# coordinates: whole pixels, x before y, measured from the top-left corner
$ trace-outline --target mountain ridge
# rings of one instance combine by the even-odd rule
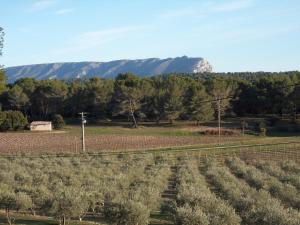
[[[127,59],[116,60],[107,62],[87,61],[83,62],[72,62],[50,63],[46,63],[8,67],[5,70],[9,83],[11,83],[18,79],[26,77],[31,77],[37,79],[69,79],[89,77],[97,76],[103,78],[114,78],[120,73],[131,72],[142,77],[151,76],[169,73],[189,73],[212,72],[212,66],[206,59],[199,57],[195,58],[185,56],[181,57],[169,58],[162,59],[158,58],[136,59],[133,60]]]

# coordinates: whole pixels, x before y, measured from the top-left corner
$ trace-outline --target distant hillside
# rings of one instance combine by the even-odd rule
[[[212,72],[212,67],[204,58],[192,58],[184,56],[182,57],[162,59],[155,58],[132,60],[120,60],[108,62],[80,62],[58,63],[41,64],[10,67],[6,68],[6,73],[9,83],[13,82],[18,79],[25,77],[32,77],[38,79],[67,79],[89,77],[95,76],[105,78],[115,78],[119,73],[130,72],[142,76],[149,76],[170,73],[191,73]]]

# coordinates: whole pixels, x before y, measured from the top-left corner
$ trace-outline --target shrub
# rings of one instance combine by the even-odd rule
[[[256,129],[259,133],[261,136],[266,136],[267,128],[265,121],[261,121],[256,124]]]
[[[261,122],[256,122],[255,127],[257,131],[260,131],[261,128],[266,128],[266,124],[265,121],[259,121]]]
[[[179,207],[177,208],[176,213],[176,225],[210,225],[209,220],[206,214],[199,208],[193,209],[189,206],[187,205],[183,205],[185,206]]]
[[[106,207],[104,209],[104,213],[105,217],[109,220],[110,224],[123,225],[131,225],[133,224],[146,225],[149,223],[148,219],[150,216],[150,210],[145,206],[141,203],[130,200],[128,201],[111,203]]]
[[[300,173],[300,167],[297,163],[293,161],[288,160],[281,163],[281,165],[282,169],[288,172],[298,174]]]
[[[19,210],[27,210],[31,208],[32,208],[33,205],[32,202],[31,198],[26,193],[22,192],[18,192],[16,195],[16,209]]]
[[[4,121],[6,117],[6,116],[5,112],[0,111],[0,127],[1,125]]]
[[[52,119],[52,122],[54,129],[62,129],[64,127],[65,123],[63,117],[59,114],[55,114]]]
[[[25,127],[28,123],[27,118],[25,118],[21,111],[13,111],[9,110],[11,111],[5,111],[0,114],[2,114],[0,117],[0,123],[2,120],[2,123],[0,125],[0,130],[3,131],[21,130],[25,128]]]
[[[265,128],[260,128],[260,136],[266,136],[267,129]]]
[[[217,129],[207,129],[203,131],[198,132],[202,135],[217,135],[219,134],[219,130]],[[237,131],[226,129],[221,129],[221,135],[228,136],[238,135],[239,133]]]

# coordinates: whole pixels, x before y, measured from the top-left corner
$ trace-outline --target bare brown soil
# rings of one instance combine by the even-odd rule
[[[216,136],[143,136],[109,135],[92,135],[86,137],[86,147],[88,151],[113,151],[146,149],[168,147],[174,147],[192,145],[215,144],[219,141]],[[45,152],[49,153],[70,152],[79,152],[81,148],[81,138],[79,134],[61,133],[35,133],[25,132],[23,133],[0,133],[0,153],[14,153]],[[236,136],[230,137],[226,136],[221,138],[223,143],[242,140],[242,136]]]

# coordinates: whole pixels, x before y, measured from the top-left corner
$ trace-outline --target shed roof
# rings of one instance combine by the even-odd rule
[[[39,125],[47,125],[51,124],[51,121],[33,121],[33,123],[32,121],[30,125],[36,126]]]

